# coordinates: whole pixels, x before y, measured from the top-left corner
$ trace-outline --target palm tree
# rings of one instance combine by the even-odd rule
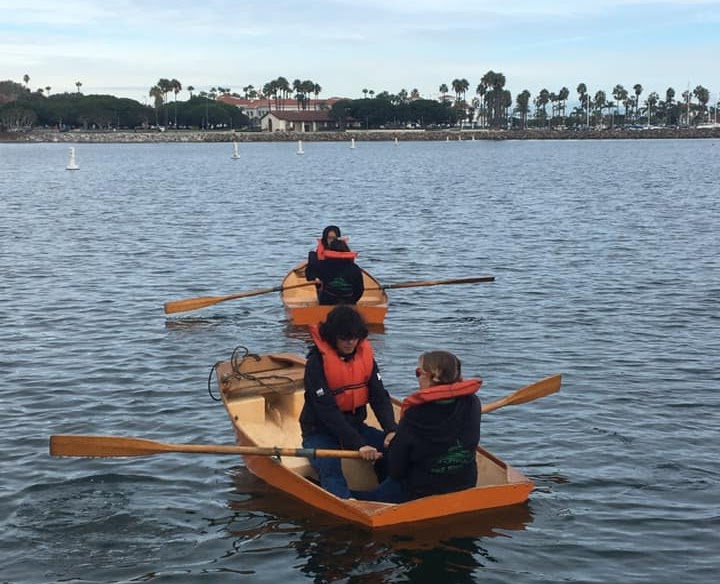
[[[647,124],[648,126],[652,125],[652,119],[651,117],[653,109],[657,110],[657,105],[659,101],[659,94],[656,92],[651,92],[648,97],[645,103],[648,121]]]
[[[516,100],[517,108],[517,112],[521,114],[522,126],[523,129],[527,129],[527,120],[529,112],[529,104],[531,95],[529,90],[525,89],[517,96]]]
[[[493,127],[502,127],[505,114],[505,103],[504,88],[506,81],[505,75],[490,70],[484,74],[481,80],[481,84],[485,89],[485,100],[488,107],[488,113]]]
[[[587,87],[585,83],[579,83],[576,89],[577,94],[578,92],[580,103],[584,107],[586,115],[586,126],[590,127],[589,126],[589,97],[587,91]]]
[[[78,81],[76,81],[75,84],[77,88],[77,92],[79,95],[80,91],[80,87],[82,86],[82,82]]]
[[[193,92],[195,89],[195,87],[191,85],[187,87],[187,91],[188,91],[190,95],[190,99],[192,100],[193,96]]]
[[[178,93],[182,90],[182,85],[177,79],[173,78],[170,82],[175,98],[174,99],[174,126],[177,130],[177,97]]]
[[[163,94],[162,90],[159,85],[155,85],[150,89],[149,94],[150,97],[154,98],[155,122],[156,127],[159,125],[158,114],[158,108],[162,105],[163,101]]]
[[[29,87],[29,84],[30,78],[28,74],[25,74],[23,77],[24,82],[26,87],[30,88]]]
[[[278,93],[282,94],[283,105],[282,109],[284,109],[284,103],[287,99],[292,90],[289,81],[285,77],[279,76],[276,81],[277,86],[276,97],[276,103],[278,99]]]
[[[543,125],[547,125],[547,115],[546,106],[550,99],[550,93],[547,89],[543,88],[539,93],[536,99],[536,105],[538,108],[538,110],[542,110],[542,116],[544,121]]]
[[[635,120],[637,120],[638,109],[639,99],[641,94],[643,90],[643,88],[641,84],[634,84],[633,88],[635,95]]]
[[[369,90],[367,88],[363,88],[362,91],[364,98],[368,98],[367,97]]]
[[[602,118],[602,111],[605,107],[607,101],[607,97],[605,91],[600,90],[595,93],[594,99],[594,111],[596,110],[600,112]],[[602,127],[602,119],[601,120],[601,129]]]
[[[447,100],[447,94],[449,90],[447,85],[444,83],[439,86],[439,91],[441,95],[441,99],[443,103]]]
[[[322,92],[322,88],[319,84],[315,83],[313,85],[312,91],[315,96],[315,100],[316,104],[315,105],[316,109],[320,109],[318,103],[319,98],[319,94]]]
[[[487,86],[482,82],[477,85],[475,93],[480,99],[480,103],[478,119],[482,119],[481,127],[487,127],[487,115],[486,117],[487,110],[486,106],[485,97],[487,90]]]
[[[559,112],[563,119],[563,124],[564,122],[565,114],[566,110],[566,106],[567,100],[569,96],[569,90],[567,87],[563,86],[558,94],[559,108],[560,108]]]
[[[452,86],[453,90],[456,94],[456,100],[458,103],[464,101],[464,97],[466,92],[469,87],[469,83],[466,78],[458,79],[457,78],[452,81]]]
[[[49,95],[51,90],[51,87],[46,85],[45,90],[47,93],[47,95]]]
[[[708,90],[699,84],[693,91],[693,94],[699,102],[699,106],[700,114],[703,115],[703,119],[704,121],[704,116],[707,109],[707,104],[710,99],[710,94]]]
[[[625,110],[624,112],[625,120],[627,120],[627,111],[628,107],[627,105],[628,91],[621,84],[617,84],[613,89],[612,95],[616,100],[618,104],[623,103]]]

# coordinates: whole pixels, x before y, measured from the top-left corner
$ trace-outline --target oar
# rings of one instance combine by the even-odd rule
[[[561,374],[556,374],[531,384],[510,394],[502,399],[491,402],[482,406],[482,413],[487,413],[509,405],[517,405],[535,400],[556,392],[560,389],[561,381]]]
[[[362,458],[358,451],[316,449],[238,446],[234,445],[182,444],[166,443],[144,439],[107,436],[53,435],[50,439],[50,455],[55,456],[113,457],[145,456],[166,453],[198,453],[232,455],[282,456],[291,457],[318,458],[334,457],[339,458]]]
[[[199,453],[233,455],[257,455],[261,456],[317,458],[361,458],[359,451],[337,450],[280,448],[276,447],[258,447],[227,445],[181,444],[166,443],[144,439],[106,436],[62,435],[51,435],[50,440],[50,454],[54,456],[97,457],[116,457],[145,456],[166,453]],[[487,413],[508,405],[516,405],[535,400],[558,391],[561,383],[561,375],[557,374],[531,384],[499,400],[487,404],[482,407],[482,412]]]
[[[492,282],[496,279],[490,275],[486,277],[471,277],[455,279],[436,280],[409,282],[390,284],[381,285],[379,289],[391,289],[417,287],[442,285],[451,284],[463,284],[481,282]],[[379,288],[367,288],[370,289],[377,289]]]
[[[306,286],[315,285],[315,282],[306,282],[287,286],[279,286],[271,288],[259,289],[247,292],[221,296],[207,296],[166,302],[164,305],[164,310],[166,314],[194,310],[202,308],[226,301],[241,298],[259,295],[302,287]]]

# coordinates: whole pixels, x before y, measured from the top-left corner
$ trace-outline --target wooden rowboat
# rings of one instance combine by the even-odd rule
[[[325,320],[327,315],[335,306],[319,305],[315,287],[311,285],[301,286],[307,283],[305,276],[306,262],[301,262],[288,273],[283,280],[281,298],[288,317],[294,325],[303,325],[316,324]],[[363,269],[364,286],[365,290],[356,307],[368,325],[383,325],[388,306],[388,296],[378,281]]]
[[[305,458],[244,455],[247,469],[264,481],[311,506],[337,517],[370,528],[388,527],[520,504],[526,502],[534,486],[528,478],[483,448],[477,447],[478,481],[474,488],[454,493],[431,496],[400,504],[393,504],[341,499],[324,490],[315,482],[317,478],[309,460]],[[216,369],[221,396],[234,427],[237,442],[242,446],[295,448],[302,443],[298,420],[304,401],[303,379],[305,358],[289,353],[246,356],[217,364]],[[377,483],[370,463],[359,459],[344,459],[341,463],[350,488],[358,490],[369,489]],[[369,423],[378,425],[369,409]],[[394,399],[397,416],[401,404]]]

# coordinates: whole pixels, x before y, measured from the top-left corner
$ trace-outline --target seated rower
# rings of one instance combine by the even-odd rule
[[[318,286],[318,302],[322,305],[357,304],[364,292],[363,272],[355,262],[356,252],[352,252],[344,240],[337,238],[330,242],[328,249],[323,251],[322,258],[318,260],[311,271],[308,263],[308,274],[313,276]]]
[[[373,490],[352,492],[357,499],[399,503],[430,495],[448,493],[475,487],[477,480],[476,448],[480,438],[481,402],[475,394],[482,384],[480,379],[462,380],[460,360],[453,354],[445,351],[429,351],[420,356],[416,373],[420,389],[404,399],[396,433],[386,445],[387,449],[388,478]]]
[[[388,393],[384,387],[368,336],[368,329],[361,315],[351,306],[342,305],[332,309],[324,323],[310,328],[314,344],[308,354],[304,378],[305,402],[299,418],[303,440],[303,448],[338,449],[350,449],[359,451],[363,459],[376,462],[376,472],[380,480],[385,478],[382,458],[385,443],[396,428],[393,407]],[[319,477],[321,486],[340,498],[350,498],[350,493],[339,458],[312,458],[311,463]],[[368,404],[383,430],[370,426],[366,422]]]

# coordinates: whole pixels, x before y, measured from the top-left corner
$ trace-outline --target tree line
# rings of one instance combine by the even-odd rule
[[[502,73],[490,70],[481,78],[472,95],[468,96],[471,86],[467,79],[460,77],[439,85],[439,99],[424,99],[417,89],[402,89],[395,94],[362,88],[363,98],[342,100],[331,107],[330,116],[340,128],[349,125],[371,128],[467,124],[481,128],[610,128],[632,124],[691,125],[716,120],[718,104],[710,105],[710,92],[701,85],[683,92],[679,99],[671,86],[661,95],[656,92],[645,94],[642,85],[636,83],[630,90],[619,84],[609,92],[602,90],[591,93],[584,82],[576,86],[577,105],[569,111],[567,105],[572,93],[566,86],[554,92],[544,88],[533,97],[529,90],[523,90],[513,98]],[[149,127],[242,129],[250,126],[251,121],[240,109],[217,100],[218,96],[228,95],[254,100],[266,100],[268,109],[283,109],[290,99],[297,100],[297,109],[308,109],[314,95],[316,107],[328,107],[318,104],[322,87],[314,81],[295,79],[292,83],[282,76],[267,82],[258,90],[252,85],[243,86],[241,95],[222,85],[196,93],[192,84],[185,87],[190,96],[185,102],[177,99],[184,86],[178,79],[160,78],[147,94],[154,102],[149,106],[130,99],[104,95],[85,95],[81,93],[82,81],[75,82],[77,92],[51,95],[51,87],[30,90],[30,77],[25,75],[22,84],[11,81],[0,81],[0,129],[16,129],[40,126],[65,128],[145,128]]]

